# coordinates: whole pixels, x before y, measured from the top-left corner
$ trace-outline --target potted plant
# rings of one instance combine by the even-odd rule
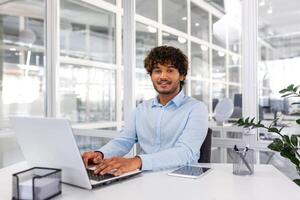
[[[265,129],[269,132],[277,134],[280,138],[275,138],[268,146],[268,148],[274,151],[279,152],[281,156],[290,160],[295,166],[298,174],[300,175],[300,155],[298,151],[300,147],[298,138],[300,138],[300,135],[296,134],[289,136],[281,133],[285,126],[279,127],[275,126],[278,118],[274,119],[270,125],[266,126],[262,124],[260,119],[257,123],[255,118],[250,119],[249,117],[245,119],[243,118],[240,119],[235,123],[239,126],[246,128],[254,129],[259,128]],[[278,92],[283,95],[281,96],[286,98],[295,97],[300,97],[300,85],[296,86],[292,84]],[[293,180],[296,184],[300,186],[300,179]],[[296,122],[300,126],[300,119],[297,119]],[[291,105],[300,104],[300,102],[296,102]]]

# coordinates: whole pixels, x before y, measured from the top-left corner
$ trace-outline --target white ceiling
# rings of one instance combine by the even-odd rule
[[[259,9],[259,24],[262,25],[266,25],[273,29],[275,35],[276,34],[289,34],[297,32],[300,32],[300,0],[265,0],[265,6],[260,6]],[[273,12],[270,14],[267,13],[267,11],[271,5]],[[258,0],[259,2],[263,0]]]

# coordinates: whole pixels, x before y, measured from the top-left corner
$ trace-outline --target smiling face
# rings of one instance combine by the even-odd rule
[[[154,87],[157,92],[161,95],[175,96],[180,90],[180,81],[184,81],[185,77],[179,73],[178,69],[174,66],[169,64],[163,64],[163,65],[158,63],[153,69],[151,75],[151,79]]]

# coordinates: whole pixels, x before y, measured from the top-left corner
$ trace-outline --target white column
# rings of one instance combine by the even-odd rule
[[[122,126],[122,100],[121,96],[122,92],[122,66],[122,16],[121,12],[117,12],[116,15],[116,63],[117,67],[116,72],[116,112],[117,130],[121,130]],[[117,0],[117,7],[120,8],[121,8],[121,6],[122,0]],[[124,95],[124,90],[123,93]]]
[[[129,1],[123,1],[124,5],[123,6],[124,10],[123,21],[123,36],[124,40],[123,44],[124,44],[123,48],[124,64],[124,120],[127,125],[130,115],[136,106],[135,103],[135,80],[136,76],[135,67],[135,39],[135,0],[131,0]]]
[[[59,46],[59,7],[59,0],[47,0],[46,3],[46,60],[46,110],[46,116],[51,117],[56,117],[57,103],[56,93],[57,85],[57,72],[59,65],[59,55],[60,51]]]
[[[258,16],[258,9],[257,0],[243,0],[242,3],[242,67],[243,65],[242,72],[242,76],[243,90],[242,88],[243,96],[243,117],[257,117],[257,107],[258,109],[257,102],[257,90],[258,86],[257,81],[257,34],[258,28],[257,24]],[[253,146],[256,139],[256,135],[257,131],[255,129],[248,134],[244,134],[244,141],[251,146]]]

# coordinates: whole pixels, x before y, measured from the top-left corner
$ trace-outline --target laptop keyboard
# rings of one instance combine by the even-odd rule
[[[115,177],[114,175],[110,174],[106,174],[102,175],[98,174],[94,174],[94,170],[88,169],[87,170],[88,175],[91,180],[100,181]]]

